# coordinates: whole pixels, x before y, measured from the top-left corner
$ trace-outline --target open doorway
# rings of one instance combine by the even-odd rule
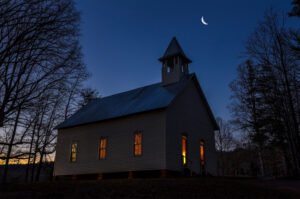
[[[206,167],[205,163],[206,165],[205,160],[205,143],[202,139],[200,142],[200,174],[202,175],[206,175],[206,170],[205,165]]]

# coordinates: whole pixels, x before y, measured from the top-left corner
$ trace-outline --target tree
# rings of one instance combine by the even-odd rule
[[[0,49],[0,110],[0,125],[2,126],[10,119],[9,116],[17,111],[18,107],[23,105],[38,97],[44,90],[49,89],[54,86],[56,82],[64,78],[66,73],[72,73],[73,71],[82,69],[80,49],[77,39],[79,32],[78,28],[79,14],[74,8],[72,0],[56,1],[39,0],[29,1],[24,0],[18,1],[3,0],[0,5],[0,24],[1,26],[0,39],[1,44]]]
[[[295,16],[300,17],[300,0],[294,0],[292,3],[293,7],[291,13],[290,11],[289,16]]]
[[[261,97],[258,91],[259,89],[257,78],[258,74],[258,68],[254,66],[252,61],[248,60],[244,63],[238,67],[238,78],[231,83],[230,86],[233,93],[232,97],[233,101],[230,107],[234,118],[232,122],[236,127],[239,130],[247,132],[248,136],[257,147],[260,161],[261,174],[264,175],[264,167],[262,157],[263,150],[268,138],[265,131],[263,131],[264,123],[264,115],[263,110],[260,103]]]
[[[299,61],[300,57],[300,36],[299,29],[293,30],[295,29],[291,29],[290,32],[290,38],[291,36],[290,45],[292,49],[293,49],[295,54],[297,55]],[[300,17],[300,0],[294,0],[292,3],[293,7],[291,12],[289,14],[290,17]]]
[[[299,66],[298,61],[299,57],[295,52],[295,50],[291,44],[294,40],[289,31],[285,26],[283,17],[278,14],[271,9],[265,13],[264,20],[260,22],[258,26],[248,40],[245,47],[246,50],[245,55],[246,61],[238,67],[238,78],[230,84],[233,94],[233,100],[231,108],[236,124],[247,132],[251,140],[258,148],[259,156],[263,165],[263,153],[266,147],[280,148],[284,153],[285,159],[292,163],[292,170],[295,175],[299,175],[300,170],[299,165],[300,156],[299,127]],[[262,173],[264,168],[261,168]]]
[[[3,183],[6,182],[8,164],[10,159],[18,156],[11,157],[12,152],[17,151],[17,145],[31,143],[23,143],[24,138],[28,136],[28,130],[20,134],[21,125],[30,113],[32,105],[36,105],[39,100],[47,98],[47,93],[57,93],[58,89],[62,95],[64,90],[68,90],[76,80],[79,87],[82,81],[87,78],[86,68],[82,62],[82,58],[81,49],[78,41],[79,33],[79,13],[75,8],[73,0],[56,0],[52,1],[44,0],[2,0],[0,3],[0,24],[1,28],[0,35],[0,127],[7,129],[6,133],[8,140],[1,144],[5,146],[5,155],[0,157],[6,161],[3,178]],[[33,125],[28,125],[25,129],[32,129]],[[29,124],[36,124],[34,118]],[[44,125],[43,129],[47,129]]]
[[[232,130],[230,124],[230,123],[224,121],[222,118],[218,117],[217,116],[216,120],[220,129],[215,133],[216,147],[217,150],[219,154],[219,158],[222,174],[223,177],[225,174],[225,158],[224,153],[228,152],[234,149],[235,147],[235,142],[232,134]]]
[[[96,99],[99,99],[100,98],[99,93],[98,91],[90,88],[83,88],[80,92],[80,96],[81,100],[79,101],[78,105],[80,108],[84,106],[90,102]]]

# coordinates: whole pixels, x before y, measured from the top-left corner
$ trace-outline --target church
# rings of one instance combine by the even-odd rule
[[[90,175],[101,179],[112,174],[123,174],[129,178],[148,173],[162,177],[172,175],[217,175],[214,131],[218,130],[218,126],[195,74],[189,72],[189,65],[192,61],[184,53],[175,36],[162,57],[158,59],[162,65],[161,71],[162,75],[161,82],[116,94],[92,101],[82,108],[69,118],[57,126],[58,132],[54,170],[54,177],[69,176],[73,178]]]

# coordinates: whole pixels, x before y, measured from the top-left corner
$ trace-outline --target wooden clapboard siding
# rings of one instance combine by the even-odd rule
[[[215,175],[216,173],[216,161],[215,144],[214,131],[215,127],[212,119],[209,115],[208,107],[205,105],[204,100],[199,91],[197,79],[192,79],[186,86],[184,90],[178,95],[167,109],[166,137],[166,168],[169,170],[173,170],[178,171],[182,170],[181,149],[181,136],[184,132],[188,137],[187,148],[188,168],[192,171],[198,173],[200,172],[200,139],[205,141],[206,168],[209,173]]]
[[[71,175],[95,173],[106,173],[128,171],[151,170],[158,170],[165,169],[165,109],[142,113],[111,120],[69,128],[58,130],[58,137],[54,175]],[[134,157],[133,146],[133,135],[136,130],[142,130],[142,155],[139,157]],[[99,160],[98,156],[99,144],[101,136],[107,137],[107,152],[105,160]],[[70,162],[71,145],[72,141],[78,141],[78,153],[77,160],[74,164]]]

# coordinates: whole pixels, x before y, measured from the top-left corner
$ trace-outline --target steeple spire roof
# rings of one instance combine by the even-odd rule
[[[159,58],[159,61],[162,61],[172,56],[181,55],[188,63],[193,62],[188,58],[187,58],[182,49],[176,38],[177,37],[173,37],[168,47],[163,56],[164,57]]]

